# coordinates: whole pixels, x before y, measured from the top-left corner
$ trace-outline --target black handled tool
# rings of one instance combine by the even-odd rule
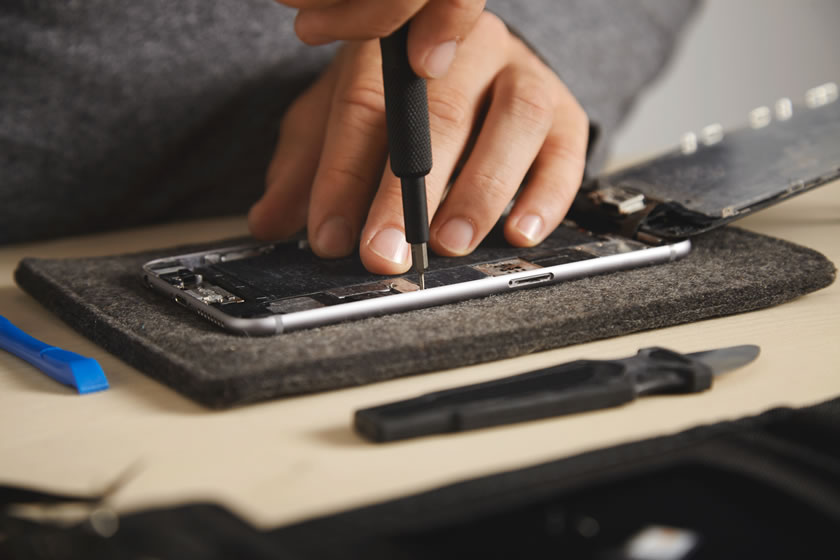
[[[424,277],[425,271],[428,267],[427,245],[429,238],[429,222],[426,198],[425,179],[432,167],[432,159],[426,81],[415,74],[410,65],[407,53],[407,39],[409,24],[407,23],[391,35],[380,40],[382,55],[388,142],[392,171],[401,181],[406,241],[411,244],[413,265],[418,274],[420,289],[425,288]]]
[[[682,354],[658,347],[641,349],[635,356],[617,360],[580,360],[493,381],[428,394],[415,398],[360,410],[355,413],[355,429],[365,437],[377,443],[439,433],[456,432],[617,406],[650,394],[699,392],[711,388],[713,377],[747,364],[759,355],[759,347],[751,344],[688,354]]]

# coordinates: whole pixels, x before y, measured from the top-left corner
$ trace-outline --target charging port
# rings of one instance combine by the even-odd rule
[[[548,282],[552,280],[554,276],[553,273],[547,273],[523,278],[515,279],[509,281],[509,286],[513,288],[518,287],[535,284]]]

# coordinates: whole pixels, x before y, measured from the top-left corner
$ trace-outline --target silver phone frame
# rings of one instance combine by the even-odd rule
[[[324,307],[258,318],[241,318],[228,315],[222,311],[195,298],[158,277],[151,267],[157,263],[207,254],[210,250],[153,260],[143,265],[143,279],[149,287],[159,290],[180,304],[228,331],[249,336],[263,336],[322,326],[338,322],[423,308],[481,297],[506,291],[556,283],[610,272],[673,261],[687,255],[692,247],[689,239],[671,244],[647,248],[580,261],[474,280],[461,283],[396,294]]]

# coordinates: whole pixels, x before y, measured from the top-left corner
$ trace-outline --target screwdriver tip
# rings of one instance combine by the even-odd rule
[[[425,271],[428,267],[428,260],[427,247],[426,243],[417,243],[412,245],[412,253],[413,269],[418,272],[419,286],[421,290],[425,289]]]

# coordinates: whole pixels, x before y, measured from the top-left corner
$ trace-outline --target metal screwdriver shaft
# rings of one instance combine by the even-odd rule
[[[407,53],[408,22],[391,35],[380,40],[382,55],[388,141],[391,169],[401,182],[406,241],[412,245],[412,266],[418,274],[420,288],[425,289],[425,272],[428,267],[427,245],[429,238],[429,225],[425,184],[425,177],[432,169],[432,159],[426,81],[415,74],[410,65]]]

